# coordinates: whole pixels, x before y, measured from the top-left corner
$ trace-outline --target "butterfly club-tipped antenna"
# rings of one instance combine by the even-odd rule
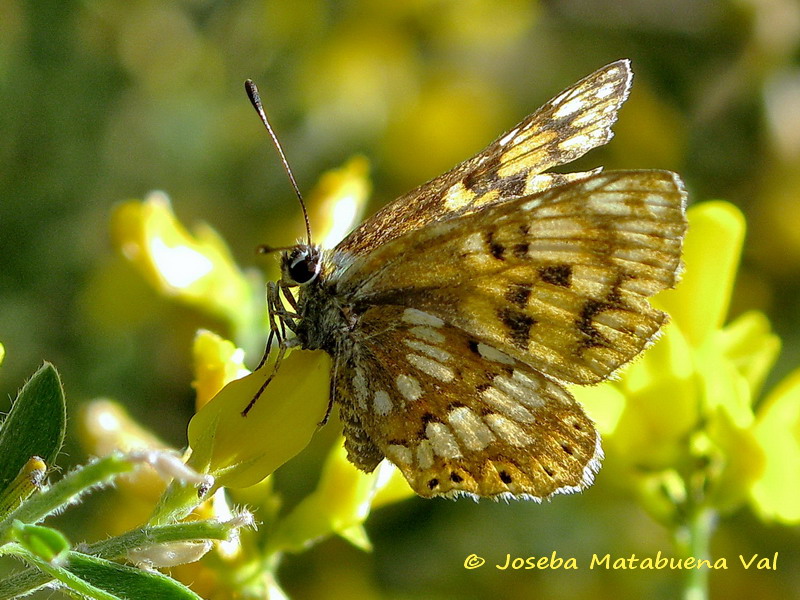
[[[241,413],[245,418],[277,373],[278,369],[287,350],[286,341],[287,315],[280,300],[280,291],[286,292],[277,284],[268,284],[267,297],[270,330],[264,354],[256,370],[260,369],[266,364],[273,341],[277,339],[279,348],[276,360],[269,375]],[[250,100],[266,129],[280,157],[281,162],[299,201],[304,217],[308,247],[312,246],[310,223],[308,213],[303,198],[281,145],[270,123],[262,104],[258,89],[254,82],[248,79],[245,83],[245,89]],[[263,245],[258,247],[258,253],[271,253],[277,251],[290,250],[294,246],[274,247]],[[290,302],[294,299],[289,295]],[[293,330],[290,323],[289,328]],[[296,309],[296,304],[292,303]]]
[[[256,85],[252,80],[248,79],[245,83],[246,92],[252,104],[268,132],[273,143],[280,157],[283,166],[298,199],[303,213],[305,224],[307,241],[310,247],[312,243],[310,223],[308,213],[303,198],[296,181],[281,145],[270,123],[262,104],[259,92]],[[265,252],[260,249],[259,252]]]

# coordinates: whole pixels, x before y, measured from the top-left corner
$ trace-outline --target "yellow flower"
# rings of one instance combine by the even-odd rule
[[[771,331],[767,318],[759,312],[748,312],[725,325],[745,230],[743,215],[732,205],[724,202],[707,202],[694,207],[688,212],[689,227],[684,254],[686,270],[679,286],[658,296],[655,302],[672,316],[662,338],[643,357],[624,371],[620,380],[587,392],[575,390],[607,435],[608,453],[624,480],[632,482],[647,508],[661,521],[671,520],[680,503],[699,501],[721,512],[733,511],[749,498],[761,517],[800,521],[795,492],[800,488],[800,396],[796,378],[780,386],[756,413],[754,408],[762,384],[780,349],[780,340]],[[602,404],[612,399],[612,409]]]
[[[414,495],[412,489],[406,484],[398,470],[386,461],[381,462],[373,472],[368,474],[357,470],[347,459],[342,437],[340,438],[327,458],[320,481],[315,491],[301,501],[287,517],[281,520],[277,529],[270,537],[268,551],[285,551],[298,552],[306,549],[318,540],[334,533],[339,535],[364,550],[370,550],[371,546],[363,527],[378,493],[394,483],[393,500]]]
[[[124,256],[133,264],[153,287],[164,295],[200,309],[231,324],[237,332],[252,325],[253,318],[252,290],[249,283],[234,262],[226,245],[216,232],[207,225],[198,225],[193,236],[184,228],[173,213],[167,196],[160,192],[152,192],[143,202],[133,201],[124,203],[116,208],[112,217],[113,238]]]
[[[244,377],[231,381],[195,415],[189,425],[188,436],[192,452],[191,465],[197,470],[213,474],[219,485],[237,488],[256,484],[304,448],[324,417],[328,406],[330,359],[325,352],[296,350],[286,356],[266,389],[245,417],[241,413],[273,374],[274,360],[267,362],[263,367]]]

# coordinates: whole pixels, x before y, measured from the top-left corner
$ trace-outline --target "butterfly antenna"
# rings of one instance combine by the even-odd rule
[[[305,222],[308,246],[312,244],[310,223],[308,213],[301,193],[292,172],[283,150],[279,141],[271,126],[263,107],[258,89],[256,85],[251,79],[245,80],[245,87],[248,97],[266,128],[280,156],[284,168],[290,180],[292,186],[300,203]]]

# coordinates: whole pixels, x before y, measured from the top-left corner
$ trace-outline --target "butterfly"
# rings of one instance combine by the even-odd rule
[[[385,457],[399,468],[414,491],[422,497],[469,495],[477,497],[535,499],[581,490],[592,483],[603,456],[598,430],[564,385],[601,383],[653,342],[668,315],[652,307],[646,298],[675,285],[681,265],[681,250],[686,227],[684,185],[675,173],[657,170],[601,171],[562,174],[543,171],[575,159],[612,138],[611,128],[630,89],[632,73],[626,59],[601,68],[565,90],[475,156],[403,196],[374,214],[331,250],[306,242],[281,250],[281,278],[267,287],[271,341],[278,340],[279,359],[288,348],[322,349],[332,356],[331,405],[338,404],[349,461],[370,473]],[[254,84],[247,91],[269,130]]]

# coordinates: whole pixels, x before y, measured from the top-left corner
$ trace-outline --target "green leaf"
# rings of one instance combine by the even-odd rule
[[[199,596],[180,583],[158,572],[147,571],[76,552],[70,552],[63,568],[92,586],[120,598],[132,600],[155,598],[159,600],[203,600]]]
[[[8,415],[0,427],[0,490],[5,490],[32,456],[38,456],[48,465],[53,464],[64,440],[66,424],[66,409],[63,389],[56,369],[49,363],[45,363],[21,389]]]
[[[51,562],[57,559],[71,548],[70,543],[62,533],[54,529],[48,527],[25,524],[17,520],[12,527],[14,537],[21,545],[40,558],[46,561]]]

